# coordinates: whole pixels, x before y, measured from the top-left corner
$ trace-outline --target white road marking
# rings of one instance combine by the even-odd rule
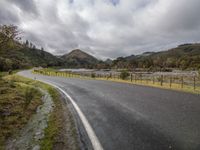
[[[76,103],[71,97],[71,96],[62,89],[56,85],[50,82],[45,81],[41,80],[38,81],[44,82],[53,86],[58,89],[70,100],[78,114],[82,122],[87,133],[92,144],[94,150],[103,150],[103,148],[98,139],[94,131],[89,123],[87,119],[79,107]]]

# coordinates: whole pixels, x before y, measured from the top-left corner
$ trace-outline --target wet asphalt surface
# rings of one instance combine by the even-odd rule
[[[105,150],[122,150],[120,149],[129,150],[200,150],[200,95],[196,95],[192,94],[174,91],[155,88],[135,85],[119,83],[107,81],[90,80],[70,78],[53,77],[31,74],[30,71],[23,71],[18,74],[31,78],[34,78],[50,82],[58,86],[64,90],[73,98],[87,118],[89,122],[96,134],[101,144]]]

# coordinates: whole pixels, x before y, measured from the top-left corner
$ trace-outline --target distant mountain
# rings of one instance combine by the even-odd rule
[[[0,71],[6,71],[16,69],[28,68],[36,66],[49,67],[56,67],[54,66],[69,68],[94,68],[98,69],[119,68],[127,68],[131,69],[138,68],[144,68],[150,70],[164,70],[172,68],[196,70],[200,70],[200,44],[183,44],[171,49],[166,51],[154,52],[146,52],[140,55],[132,55],[125,57],[120,57],[114,60],[109,59],[105,61],[101,61],[89,54],[79,49],[72,50],[71,52],[62,56],[55,56],[43,50],[38,49],[32,45],[32,46],[25,44],[21,44],[15,41],[9,41],[4,47],[0,46]]]
[[[196,43],[198,44],[184,44],[166,51],[154,52],[146,52],[140,55],[133,55],[126,57],[120,57],[113,61],[112,66],[112,67],[117,68],[143,68],[153,69],[170,68],[189,69],[200,69],[200,44]]]
[[[124,58],[124,59],[128,61],[136,58],[138,56],[134,55],[131,55]],[[120,56],[119,58],[121,58]]]
[[[89,54],[88,54],[85,52],[79,49],[74,49],[76,50],[73,50],[69,53],[62,56],[61,57],[62,61],[63,60],[66,67],[77,68],[93,68],[99,61],[98,59]]]
[[[103,62],[107,64],[112,64],[112,60],[108,58],[109,59],[107,59]]]
[[[142,54],[138,56],[149,56],[155,53],[156,52],[145,52]]]

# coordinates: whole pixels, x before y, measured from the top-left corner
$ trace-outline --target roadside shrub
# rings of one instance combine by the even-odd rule
[[[93,72],[91,75],[92,78],[95,78],[96,76],[95,72],[94,74]]]
[[[33,99],[35,94],[39,92],[34,88],[28,87],[27,87],[25,91],[25,106],[24,104],[25,109],[26,109]]]
[[[120,78],[124,80],[128,78],[130,75],[131,74],[127,71],[125,70],[120,73]]]
[[[0,57],[0,71],[7,71],[11,69],[12,69],[12,64],[13,64],[12,60],[6,58]]]

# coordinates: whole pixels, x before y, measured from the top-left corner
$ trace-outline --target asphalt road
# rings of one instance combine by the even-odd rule
[[[34,75],[29,72],[31,71],[23,71],[18,74],[31,78],[34,78],[54,83],[68,93],[78,105],[87,118],[102,146],[106,150],[122,150],[120,149],[129,150],[200,150],[200,96],[181,92],[148,87],[128,84],[118,83],[108,81],[88,80],[78,79],[72,78],[52,77],[40,75]]]

